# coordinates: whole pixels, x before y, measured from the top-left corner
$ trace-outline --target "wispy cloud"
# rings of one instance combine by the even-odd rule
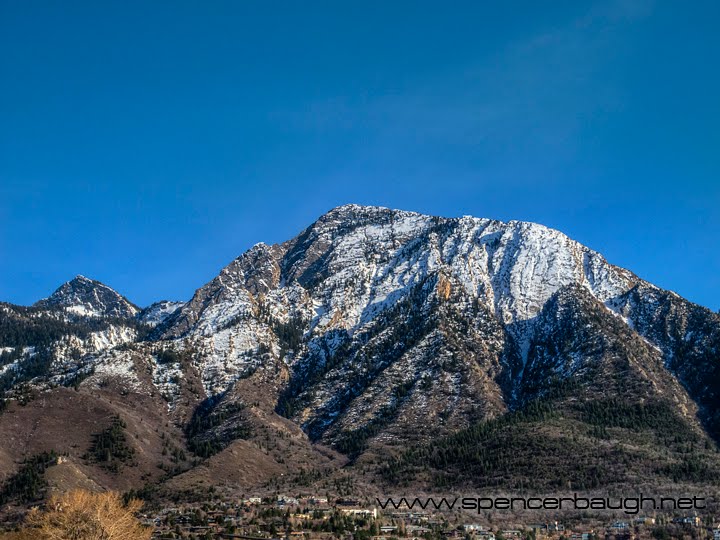
[[[631,33],[633,24],[651,15],[653,4],[650,0],[619,0],[614,2],[596,4],[579,17],[548,28],[539,27],[524,39],[507,43],[484,54],[477,62],[435,73],[411,89],[397,94],[371,95],[361,102],[338,96],[314,103],[302,112],[281,111],[278,116],[293,129],[332,133],[362,134],[362,140],[356,140],[359,152],[418,151],[455,145],[476,148],[512,145],[518,147],[547,148],[559,155],[573,152],[575,139],[588,123],[622,108],[625,89],[613,72],[615,63],[632,43]],[[375,136],[368,139],[368,130]]]

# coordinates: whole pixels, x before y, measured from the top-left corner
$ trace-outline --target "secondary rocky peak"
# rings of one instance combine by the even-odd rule
[[[138,314],[140,310],[116,291],[101,282],[79,275],[61,286],[47,298],[39,301],[35,305],[39,307],[52,308],[61,308],[73,313],[84,316],[130,318]]]

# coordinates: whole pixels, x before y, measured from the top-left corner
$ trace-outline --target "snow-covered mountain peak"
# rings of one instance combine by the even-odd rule
[[[375,227],[377,228],[391,226],[396,223],[417,221],[419,218],[426,219],[431,217],[414,212],[395,210],[378,206],[364,206],[353,204],[348,204],[334,208],[321,216],[296,238],[299,239],[310,237],[327,239],[360,228]]]
[[[585,286],[599,301],[606,302],[622,294],[639,281],[633,274],[610,264],[598,253],[572,240],[559,231],[534,223],[519,221],[504,222],[474,217],[444,218],[385,208],[350,204],[338,207],[325,214],[293,239],[279,245],[257,244],[226,266],[216,278],[197,291],[192,301],[183,307],[173,335],[182,334],[203,320],[203,334],[252,309],[259,295],[283,298],[282,289],[299,286],[306,291],[313,307],[303,308],[308,312],[322,313],[315,322],[323,329],[331,320],[348,329],[366,322],[404,296],[418,283],[441,271],[460,284],[466,295],[481,301],[505,323],[529,319],[535,316],[554,293],[568,285]],[[276,309],[287,313],[288,305]]]
[[[160,325],[158,335],[165,339],[192,338],[210,361],[202,369],[207,388],[220,388],[258,358],[258,351],[270,349],[281,355],[286,347],[276,336],[288,332],[286,324],[314,339],[342,331],[351,337],[378,325],[395,307],[416,297],[419,290],[440,287],[442,293],[480,306],[515,333],[515,324],[533,320],[556,293],[565,288],[584,288],[598,301],[613,309],[612,300],[621,296],[641,280],[632,274],[607,262],[600,254],[543,225],[519,221],[504,222],[476,217],[445,218],[378,207],[347,205],[329,211],[291,240],[278,245],[256,244],[221,270],[218,276],[196,291],[195,296]],[[427,307],[413,299],[413,309],[421,311]]]
[[[571,284],[584,286],[603,302],[623,293],[639,280],[631,273],[609,264],[601,255],[570,239],[562,233],[539,224],[520,221],[505,222],[475,217],[444,218],[377,207],[346,205],[330,211],[286,245],[288,250],[281,264],[285,282],[296,280],[305,287],[329,286],[338,293],[335,299],[344,304],[342,313],[366,311],[363,301],[372,304],[404,296],[402,291],[442,269],[460,282],[469,296],[479,298],[505,322],[530,319],[558,289]],[[346,283],[365,283],[359,306],[347,306],[349,299]]]
[[[111,288],[98,281],[90,279],[81,274],[61,286],[47,298],[39,301],[35,305],[39,307],[50,308],[62,308],[69,312],[84,316],[129,318],[133,317],[139,313],[140,309]]]

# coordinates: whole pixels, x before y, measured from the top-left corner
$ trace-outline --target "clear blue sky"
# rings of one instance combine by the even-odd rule
[[[186,299],[233,258],[258,241],[277,242],[290,238],[328,209],[347,202],[381,205],[448,216],[464,215],[536,221],[561,230],[649,280],[717,311],[720,306],[720,39],[717,34],[720,3],[713,1],[492,2],[352,1],[75,2],[0,0],[0,300],[30,304],[78,273],[106,282],[142,306],[161,298]]]

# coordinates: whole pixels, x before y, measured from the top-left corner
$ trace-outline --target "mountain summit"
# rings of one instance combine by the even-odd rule
[[[116,291],[100,282],[79,275],[58,288],[51,296],[36,303],[35,307],[50,308],[63,308],[68,311],[79,315],[99,317],[107,317],[130,318],[135,316],[140,310]]]

